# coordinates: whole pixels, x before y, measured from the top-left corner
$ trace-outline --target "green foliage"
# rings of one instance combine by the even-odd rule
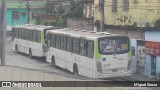
[[[36,17],[36,22],[35,20],[36,24],[37,25],[41,24],[41,22],[40,17]]]
[[[65,15],[68,17],[77,18],[82,18],[83,16],[83,11],[84,7],[83,3],[84,5],[84,0],[79,0],[81,1],[78,1],[74,3],[73,2],[69,10]]]
[[[63,7],[62,6],[61,4],[58,9],[58,14],[61,15],[65,13],[65,11]]]
[[[75,0],[75,2],[73,2],[72,1],[71,6],[68,11],[65,12],[64,7],[63,9],[62,5],[59,6],[58,11],[59,19],[58,17],[56,21],[42,21],[41,24],[46,25],[48,25],[58,27],[67,27],[67,20],[68,16],[70,18],[82,18],[83,16],[83,8],[84,0]]]
[[[49,24],[49,26],[57,26],[57,25],[56,21],[50,21]]]
[[[45,26],[49,25],[49,22],[47,21],[42,21],[41,24],[43,25],[47,25]]]
[[[54,21],[44,21],[43,20],[42,25],[48,25],[46,26],[50,25],[49,26],[62,27],[67,27],[66,19],[65,21],[63,18],[59,18],[58,20]]]

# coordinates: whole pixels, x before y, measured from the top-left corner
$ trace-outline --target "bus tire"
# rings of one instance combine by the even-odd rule
[[[52,56],[52,61],[51,61],[54,66],[54,68],[57,68],[56,61],[55,63],[55,58],[56,57]]]
[[[19,53],[18,48],[17,44],[16,46],[15,44],[15,50],[18,54]]]
[[[29,51],[29,58],[32,59],[33,58],[32,54],[32,50],[30,48]]]
[[[73,69],[73,73],[75,76],[79,76],[79,73],[77,65],[78,64],[74,64]]]

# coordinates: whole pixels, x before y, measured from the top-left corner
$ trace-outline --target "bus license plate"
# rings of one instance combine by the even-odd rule
[[[112,72],[118,72],[118,69],[113,69]]]

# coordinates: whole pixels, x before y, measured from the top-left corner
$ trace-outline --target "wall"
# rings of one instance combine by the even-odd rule
[[[131,39],[131,43],[132,57],[132,73],[136,73],[137,71],[137,49],[136,51],[137,47],[137,40],[135,39]]]
[[[106,27],[105,30],[106,31],[110,33],[116,34],[127,35],[134,39],[140,39],[144,40],[145,38],[144,34],[145,34],[143,30],[140,30],[136,29],[138,30],[126,29],[114,28],[110,28]]]
[[[160,15],[159,17],[160,11],[160,7],[159,7],[160,5],[159,0],[143,0],[136,2],[134,2],[138,0],[129,0],[129,11],[124,11],[123,8],[123,0],[117,0],[118,4],[117,12],[112,12],[112,0],[105,0],[104,6],[105,6],[104,10],[105,16],[105,24],[109,25],[124,26],[131,26],[136,25],[138,27],[143,27],[147,26],[147,23],[150,27],[154,27],[154,22],[155,24],[156,20],[160,19]],[[95,20],[93,21],[97,20],[100,20],[100,16],[99,12],[96,11],[96,8],[95,11],[95,18],[94,16]],[[99,0],[94,0],[95,7],[96,6],[98,6]],[[155,3],[156,2],[158,3]]]
[[[16,25],[20,25],[25,24],[27,20],[26,17],[27,16],[23,16],[22,14],[20,14],[20,19],[18,20],[12,20],[12,11],[16,11],[22,13],[25,13],[27,11],[24,9],[7,9],[6,19],[7,21],[7,25],[12,25],[10,26]]]
[[[79,29],[86,30],[93,31],[93,27],[92,20],[87,20],[73,19],[67,19],[67,26],[68,28]]]
[[[160,42],[160,31],[150,30],[146,30],[145,33],[145,40],[147,41],[151,41]],[[147,57],[149,58],[146,58],[146,62],[148,65],[148,67],[146,67],[147,71],[146,70],[146,75],[149,75],[151,71],[150,72],[150,68],[149,68],[151,63],[151,59],[149,55]],[[160,72],[160,56],[157,56],[157,57],[156,61],[157,59],[156,64],[156,74],[158,75]]]
[[[94,12],[94,7],[93,9],[94,5],[91,3],[88,3],[84,4],[84,6],[83,15],[87,18],[92,18],[94,15],[93,16]]]
[[[160,31],[157,31],[153,30],[155,31],[151,30],[150,31],[148,30],[146,31],[145,32],[145,40],[149,41],[153,41],[160,42]]]

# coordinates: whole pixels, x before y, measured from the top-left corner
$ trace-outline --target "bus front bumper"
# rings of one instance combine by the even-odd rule
[[[132,76],[132,70],[128,70],[130,71],[117,73],[110,74],[104,73],[106,74],[102,73],[97,75],[97,78],[106,78],[115,77],[119,77]]]

